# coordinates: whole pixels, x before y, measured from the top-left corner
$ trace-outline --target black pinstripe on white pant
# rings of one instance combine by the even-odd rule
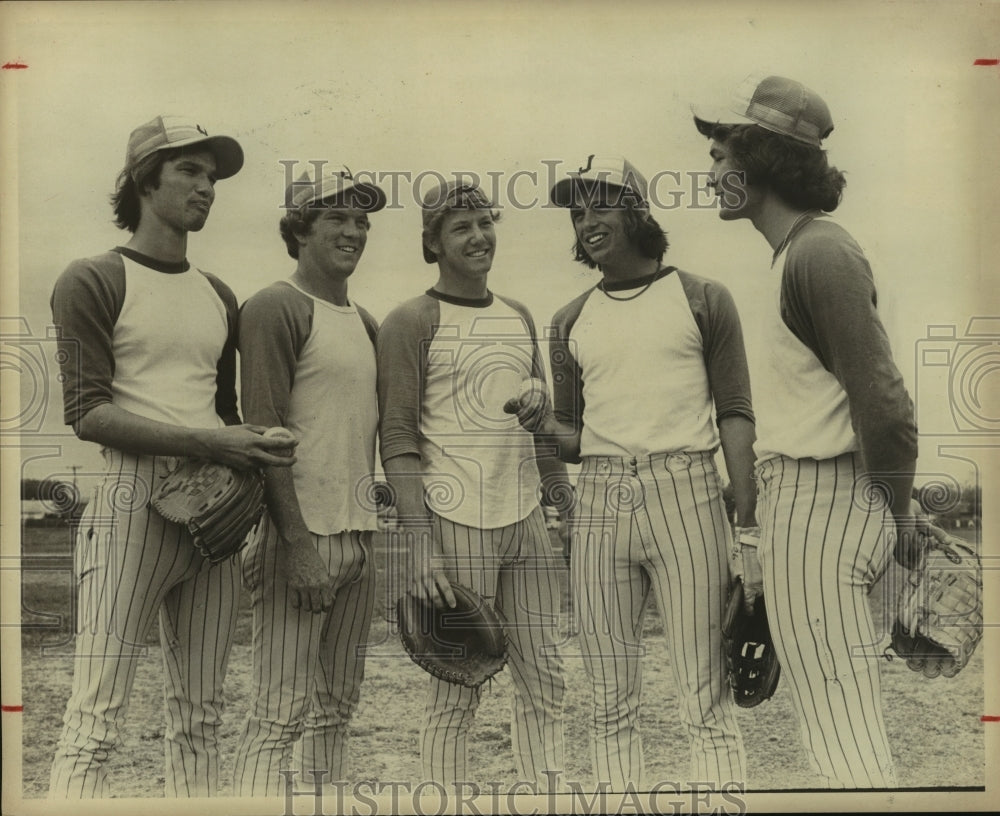
[[[595,783],[610,783],[612,790],[644,785],[642,748],[639,727],[641,672],[645,649],[641,642],[643,616],[650,588],[654,586],[667,633],[670,665],[679,700],[679,713],[691,740],[690,782],[743,782],[745,775],[745,756],[727,680],[720,630],[728,582],[727,551],[729,536],[719,478],[711,452],[653,454],[647,458],[585,457],[577,484],[577,503],[573,511],[571,579],[578,619],[576,625],[587,672],[592,684],[591,745]]]
[[[222,686],[235,628],[239,596],[239,566],[236,557],[213,567],[198,553],[187,531],[165,520],[147,506],[153,481],[163,473],[163,460],[104,449],[107,471],[81,519],[74,555],[79,604],[74,681],[50,778],[51,798],[105,797],[111,793],[105,765],[120,741],[138,661],[148,658],[144,643],[158,613],[166,676],[166,796],[214,796],[218,787],[218,732],[223,710]]]
[[[855,453],[827,460],[771,458],[757,466],[758,498],[757,517],[763,531],[759,551],[764,577],[764,595],[777,654],[799,718],[802,739],[811,765],[829,787],[892,787],[896,785],[882,711],[876,631],[868,601],[869,589],[887,567],[890,554],[883,528],[887,519],[881,495],[871,489]]]
[[[548,778],[542,771],[564,772],[563,705],[565,686],[558,642],[559,584],[541,509],[537,506],[524,520],[494,530],[468,527],[434,515],[434,534],[441,537],[447,578],[470,587],[490,601],[504,625],[508,654],[508,667],[513,681],[512,746],[519,779],[538,783],[541,791],[547,790]],[[467,736],[480,700],[481,689],[472,690],[431,677],[425,726],[421,738],[421,754],[424,777],[445,784],[469,780],[467,769]]]
[[[251,540],[243,555],[244,580],[251,596],[253,615],[253,702],[237,753],[234,771],[234,793],[241,796],[277,796],[285,793],[283,771],[298,771],[295,782],[311,790],[314,781],[342,781],[346,775],[346,750],[350,720],[359,702],[365,662],[364,652],[373,616],[375,597],[375,573],[370,533],[355,531],[313,537],[316,547],[337,588],[333,607],[321,614],[292,607],[287,584],[276,573],[279,538],[275,527],[266,514],[260,535]]]

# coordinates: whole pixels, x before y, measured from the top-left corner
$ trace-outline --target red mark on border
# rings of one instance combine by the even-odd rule
[[[995,66],[1000,65],[1000,59],[977,59],[973,62],[975,66]]]
[[[2,69],[9,70],[27,69],[29,66],[26,64],[19,62],[8,62],[2,65]]]
[[[982,715],[981,718],[981,722],[1000,722],[1000,716],[996,715]]]
[[[18,713],[23,712],[23,705],[2,705],[0,708],[3,712],[7,712]]]

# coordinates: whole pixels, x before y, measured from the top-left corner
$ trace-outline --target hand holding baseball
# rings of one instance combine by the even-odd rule
[[[299,442],[293,432],[282,426],[276,426],[270,428],[262,434],[265,439],[285,440],[289,445],[284,448],[279,448],[272,451],[276,455],[289,457],[293,455],[295,447]]]
[[[543,430],[545,420],[551,413],[551,404],[547,387],[543,380],[536,378],[526,378],[521,384],[518,395],[508,400],[503,407],[504,412],[510,414],[516,414],[518,421],[524,429],[532,433],[537,433]]]
[[[297,441],[292,433],[283,428],[270,428],[249,424],[243,424],[210,429],[199,429],[194,432],[197,436],[198,451],[194,453],[196,457],[218,462],[240,469],[274,466],[287,467],[295,462],[294,451]],[[276,431],[281,431],[277,439],[272,434]]]

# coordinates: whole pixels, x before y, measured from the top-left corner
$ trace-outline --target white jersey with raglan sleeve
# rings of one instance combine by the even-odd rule
[[[375,570],[370,539],[377,527],[373,483],[377,413],[375,348],[376,322],[363,308],[351,302],[341,306],[311,295],[289,281],[280,281],[258,292],[245,303],[240,314],[241,384],[244,410],[249,423],[290,428],[299,442],[291,472],[298,509],[322,560],[337,586],[333,607],[322,614],[296,608],[278,565],[283,539],[269,512],[243,555],[243,574],[253,607],[253,701],[236,755],[233,789],[242,796],[278,796],[288,784],[310,787],[316,781],[342,781],[347,774],[349,723],[358,704],[364,672],[364,649],[373,616]]]
[[[668,631],[669,662],[678,691],[679,712],[691,742],[690,781],[743,782],[746,759],[728,687],[720,630],[728,586],[727,555],[729,532],[714,455],[719,443],[717,421],[732,415],[754,420],[738,314],[728,291],[718,283],[667,267],[643,279],[588,290],[555,314],[551,353],[556,417],[581,431],[581,469],[571,523],[572,543],[571,583],[578,612],[578,633],[592,692],[590,728],[595,781],[619,790],[646,784],[639,727],[643,613],[652,585]]]
[[[539,499],[540,482],[535,441],[503,407],[526,377],[545,377],[531,316],[521,303],[490,293],[483,299],[458,299],[431,290],[390,312],[377,335],[382,462],[407,453],[419,457],[425,497],[447,577],[471,588],[492,604],[504,626],[513,689],[511,739],[519,779],[548,789],[548,772],[564,770],[563,703],[565,688],[557,627],[561,594]],[[469,781],[467,742],[481,693],[430,677],[425,723],[421,733],[421,760],[424,778],[445,785]]]
[[[757,442],[758,520],[763,531],[759,551],[764,577],[764,594],[776,652],[798,714],[802,738],[811,766],[827,787],[894,787],[896,779],[882,711],[879,670],[882,652],[866,595],[891,558],[885,532],[894,522],[872,481],[881,473],[891,473],[916,457],[916,435],[911,404],[877,312],[877,295],[871,270],[858,244],[839,225],[825,219],[809,220],[796,231],[766,279],[766,300],[747,336],[759,429]]]
[[[525,377],[544,376],[534,337],[534,325],[522,305],[492,294],[482,303],[471,303],[431,291],[401,306],[387,319],[380,352],[380,381],[382,410],[381,453],[383,461],[404,453],[417,453],[421,459],[428,507],[439,515],[470,527],[496,528],[522,520],[538,506],[539,473],[535,461],[534,438],[501,409]]]
[[[377,530],[375,504],[371,501],[378,416],[374,340],[378,325],[368,312],[355,304],[339,306],[304,292],[289,281],[281,281],[257,293],[241,309],[240,352],[245,360],[241,369],[244,414],[248,423],[289,428],[297,437],[296,462],[291,468],[298,502],[309,531],[324,535],[350,530]]]
[[[107,770],[108,757],[119,745],[138,661],[147,657],[142,645],[158,615],[166,671],[166,795],[209,796],[218,790],[218,733],[223,708],[222,685],[238,612],[238,565],[235,558],[213,567],[200,555],[186,529],[166,521],[148,506],[152,489],[167,472],[163,458],[137,455],[105,447],[102,451],[108,469],[81,518],[74,556],[79,586],[79,620],[73,688],[51,774],[50,795],[56,798],[106,797],[111,791]],[[151,420],[209,429],[236,423],[235,366],[236,299],[226,285],[184,263],[163,263],[121,247],[101,255],[72,263],[56,282],[52,297],[53,320],[60,330],[65,421],[78,429],[80,420],[91,410],[109,403]]]

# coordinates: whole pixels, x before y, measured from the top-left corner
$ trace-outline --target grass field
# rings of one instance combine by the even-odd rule
[[[73,576],[65,561],[70,552],[67,529],[28,528],[24,542],[25,568],[22,584],[22,668],[24,712],[23,793],[26,798],[46,795],[48,771],[72,677]],[[882,664],[884,706],[901,788],[979,786],[985,783],[983,732],[983,670],[981,649],[958,678],[928,680],[908,670],[900,659]],[[418,734],[423,715],[426,675],[407,659],[393,630],[380,613],[386,608],[384,547],[378,547],[376,560],[380,592],[360,708],[351,727],[350,767],[354,779],[401,782],[419,780]],[[161,796],[163,775],[162,659],[155,630],[148,640],[149,650],[138,669],[123,745],[110,766],[118,796]],[[749,790],[788,790],[815,787],[816,780],[803,757],[787,684],[781,683],[774,698],[757,708],[738,710],[749,762]],[[646,618],[642,724],[648,780],[677,780],[687,776],[688,752],[686,736],[678,722],[663,628],[654,607]],[[479,779],[511,784],[516,780],[510,745],[510,680],[506,671],[494,680],[484,696],[470,743],[470,763]],[[227,710],[221,736],[222,793],[228,792],[236,742],[248,711],[250,687],[250,617],[245,595],[226,685]],[[564,645],[568,691],[565,710],[567,757],[566,779],[589,780],[587,684],[574,639],[568,637]],[[871,597],[877,620],[884,615],[894,576],[891,570]],[[568,608],[562,630],[568,634]],[[559,571],[565,589],[566,570]]]

